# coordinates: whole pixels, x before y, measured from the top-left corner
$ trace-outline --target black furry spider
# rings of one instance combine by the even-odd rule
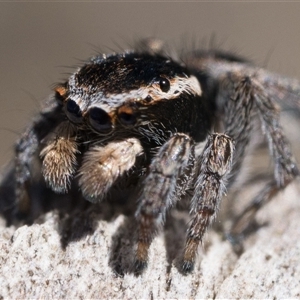
[[[214,51],[197,51],[183,55],[180,61],[165,54],[163,48],[154,43],[152,48],[94,57],[69,78],[67,82],[57,86],[54,93],[45,103],[44,108],[23,134],[17,144],[13,169],[2,181],[2,189],[9,180],[14,185],[16,212],[27,214],[39,189],[39,197],[48,195],[49,188],[57,193],[68,193],[80,190],[84,198],[92,202],[99,202],[115,187],[135,186],[132,196],[139,200],[136,212],[137,225],[137,246],[135,258],[135,269],[139,272],[146,266],[149,246],[164,221],[166,212],[182,198],[190,198],[190,211],[192,218],[187,234],[182,266],[184,273],[192,270],[198,246],[205,232],[215,217],[222,195],[234,182],[242,165],[247,145],[251,142],[251,129],[255,122],[260,122],[262,131],[266,136],[274,163],[274,178],[255,198],[250,206],[246,208],[236,223],[237,227],[251,216],[280,190],[284,188],[300,174],[279,122],[279,110],[277,102],[299,108],[299,98],[300,86],[298,82],[269,72],[229,53]]]

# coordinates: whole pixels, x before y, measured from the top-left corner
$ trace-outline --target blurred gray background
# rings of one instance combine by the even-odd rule
[[[210,39],[214,36],[215,44],[226,50],[232,50],[255,61],[258,65],[265,66],[273,71],[300,78],[300,61],[299,57],[300,43],[299,27],[300,23],[300,3],[277,3],[273,2],[191,3],[154,2],[142,3],[131,2],[107,3],[55,3],[22,3],[0,3],[0,10],[0,104],[0,165],[4,165],[13,155],[12,150],[14,142],[35,113],[39,110],[39,102],[51,92],[51,86],[67,78],[67,73],[73,72],[75,66],[98,51],[111,52],[111,49],[118,51],[139,38],[153,36],[164,39],[177,47],[184,41],[193,41],[200,46],[207,47]]]

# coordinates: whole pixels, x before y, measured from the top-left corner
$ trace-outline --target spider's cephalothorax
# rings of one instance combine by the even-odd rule
[[[97,57],[82,68],[70,78],[63,93],[66,114],[71,122],[76,124],[85,123],[87,127],[98,134],[106,136],[112,135],[116,137],[122,134],[130,136],[134,132],[156,144],[160,145],[176,132],[187,133],[197,141],[204,140],[209,126],[210,117],[205,104],[201,96],[202,92],[200,84],[195,76],[191,75],[189,71],[166,57],[135,53],[126,53],[121,55],[114,55],[106,57]]]
[[[230,187],[237,175],[242,163],[246,147],[250,141],[253,122],[260,121],[274,161],[274,178],[245,210],[235,224],[235,228],[239,228],[246,217],[253,216],[257,209],[272,198],[280,190],[287,186],[299,173],[288,143],[279,124],[279,109],[275,101],[283,101],[299,109],[299,83],[254,67],[243,59],[221,52],[194,52],[182,57],[183,64],[163,55],[163,51],[152,49],[152,51],[127,52],[94,58],[72,75],[66,83],[59,85],[41,113],[23,135],[17,145],[15,167],[13,172],[15,179],[15,196],[18,210],[25,212],[33,198],[31,185],[41,178],[36,175],[35,161],[40,160],[42,177],[47,187],[58,193],[68,193],[72,187],[79,188],[84,197],[94,203],[103,199],[116,183],[132,178],[136,188],[132,196],[138,198],[138,205],[135,216],[137,221],[137,244],[135,258],[135,267],[138,272],[146,265],[149,247],[157,231],[164,221],[166,212],[182,198],[190,198],[192,219],[188,230],[184,250],[182,267],[185,272],[192,270],[198,247],[207,228],[214,218],[224,190]]]

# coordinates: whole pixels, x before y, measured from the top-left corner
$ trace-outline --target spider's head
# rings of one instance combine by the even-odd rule
[[[137,132],[151,139],[152,135],[156,140],[160,134],[163,140],[167,138],[163,136],[162,131],[172,133],[180,131],[190,133],[197,118],[194,110],[198,110],[202,92],[199,81],[186,68],[166,57],[142,53],[126,53],[92,58],[90,63],[85,65],[70,77],[65,89],[59,93],[65,96],[63,101],[65,112],[70,121],[77,124],[84,123],[99,135],[107,135],[121,131]]]

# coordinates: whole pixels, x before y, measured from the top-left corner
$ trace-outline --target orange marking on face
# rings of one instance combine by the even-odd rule
[[[115,125],[117,117],[115,111],[111,111],[113,112],[109,112],[108,115],[110,118],[112,124]]]
[[[63,86],[58,86],[55,88],[55,92],[57,92],[61,97],[65,97],[65,96],[67,93],[67,89]]]
[[[124,113],[128,114],[132,114],[134,113],[132,107],[128,106],[124,105],[126,106],[121,106],[118,110],[118,114]]]

